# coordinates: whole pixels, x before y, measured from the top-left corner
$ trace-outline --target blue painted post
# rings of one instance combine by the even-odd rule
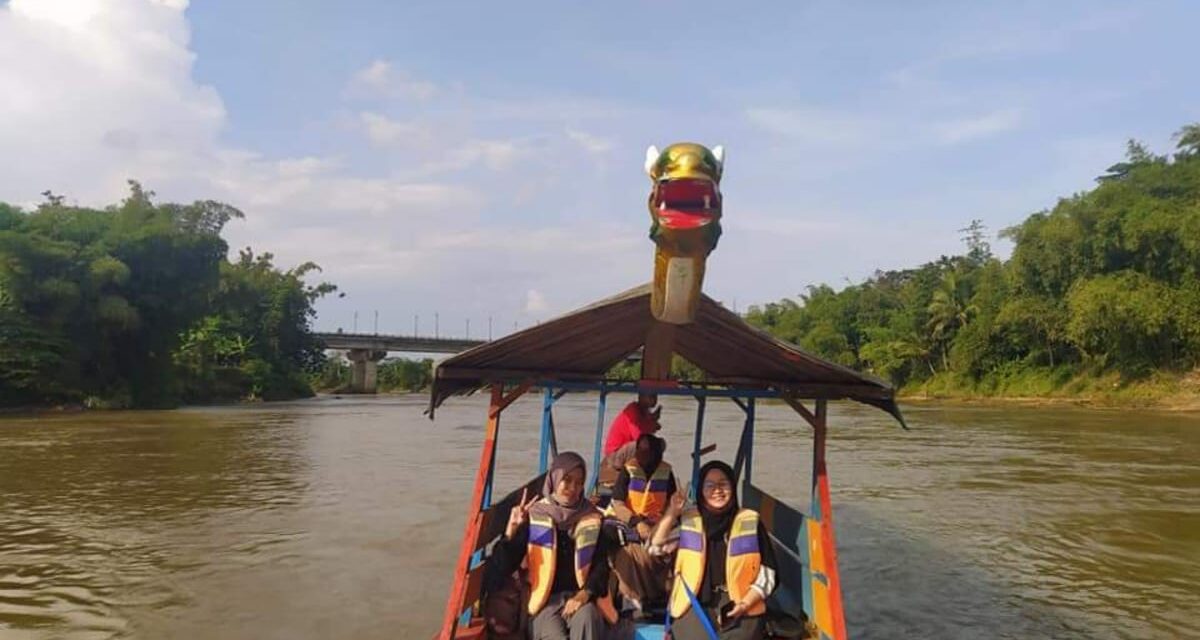
[[[589,495],[594,489],[598,480],[598,473],[601,460],[603,441],[603,432],[605,420],[607,390],[601,389],[599,397],[598,406],[597,422],[595,436],[595,444],[591,477],[588,486]]]
[[[552,425],[552,408],[554,400],[553,393],[550,388],[546,388],[544,392],[542,424],[539,454],[539,467],[538,471],[539,475],[545,473],[548,467],[548,456],[550,444]]]
[[[698,397],[697,418],[692,456],[693,461],[692,472],[692,480],[688,497],[691,500],[695,500],[699,489],[700,450],[702,439],[702,432],[706,402],[706,397]]]
[[[751,397],[747,399],[746,416],[746,420],[743,433],[745,452],[744,464],[745,468],[743,484],[747,486],[751,485],[755,418],[755,398]]]
[[[747,455],[746,444],[746,427],[744,423],[743,430],[739,437],[739,442],[733,465],[734,473],[736,478],[741,478],[741,472]],[[736,397],[729,398],[736,404],[748,415],[749,407]]]

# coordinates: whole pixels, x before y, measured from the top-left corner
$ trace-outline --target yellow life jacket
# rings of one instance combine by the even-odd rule
[[[557,533],[555,524],[551,518],[530,513],[529,536],[527,547],[527,559],[530,583],[530,594],[527,610],[530,615],[535,615],[546,605],[553,585],[556,567]],[[577,523],[572,534],[575,545],[575,573],[578,585],[584,585],[589,575],[601,528],[601,517],[597,515],[585,517]],[[615,623],[618,615],[609,595],[596,601],[596,605],[609,623]]]
[[[660,518],[664,512],[668,501],[667,497],[671,479],[671,466],[664,461],[660,461],[654,472],[648,478],[636,461],[631,461],[624,467],[629,476],[628,491],[626,503],[632,512],[637,515],[654,519]]]
[[[675,580],[670,599],[670,610],[672,618],[678,619],[686,613],[691,603],[683,587],[685,584],[695,594],[699,594],[704,575],[707,549],[701,516],[697,509],[692,509],[681,516],[681,529],[675,567]],[[727,546],[726,567],[726,587],[733,602],[740,602],[747,594],[758,575],[762,562],[757,533],[760,514],[750,509],[743,509],[734,517]],[[747,611],[746,615],[760,615],[766,612],[765,601],[760,601]]]

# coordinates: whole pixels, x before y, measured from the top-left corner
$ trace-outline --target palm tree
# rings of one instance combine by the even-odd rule
[[[1191,124],[1183,127],[1180,131],[1175,134],[1177,141],[1177,147],[1183,155],[1200,155],[1200,124]]]
[[[955,272],[951,271],[946,273],[938,287],[933,293],[931,301],[927,309],[930,315],[927,326],[931,331],[933,339],[941,345],[943,365],[945,370],[949,370],[948,355],[948,345],[954,333],[966,325],[978,310],[977,306],[969,302],[970,295],[965,282],[958,278]]]

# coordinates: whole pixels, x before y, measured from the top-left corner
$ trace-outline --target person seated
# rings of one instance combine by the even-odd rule
[[[540,499],[522,494],[520,503],[513,507],[504,533],[490,561],[496,563],[499,575],[511,574],[527,561],[530,590],[527,611],[530,616],[530,637],[534,640],[599,640],[604,637],[608,625],[616,621],[616,613],[608,596],[609,570],[609,545],[600,534],[602,515],[584,496],[585,462],[576,452],[565,452],[555,458],[546,476]]]
[[[756,511],[739,508],[733,469],[723,462],[713,460],[702,467],[698,476],[701,482],[697,505],[684,511],[684,495],[676,494],[654,533],[654,543],[663,544],[678,520],[681,527],[675,562],[675,577],[670,596],[669,609],[672,620],[672,632],[676,640],[707,640],[711,637],[699,616],[705,616],[722,640],[762,639],[765,631],[766,598],[775,590],[777,566],[770,539]],[[687,590],[693,594],[703,610],[697,611]]]
[[[653,434],[643,434],[637,439],[634,459],[629,461],[621,471],[614,485],[610,510],[615,518],[623,522],[638,534],[637,538],[616,551],[613,557],[613,568],[622,595],[636,610],[645,611],[653,607],[665,605],[669,559],[666,555],[650,553],[649,544],[654,528],[664,515],[673,495],[677,493],[677,483],[671,467],[663,458],[666,442]]]
[[[654,434],[662,428],[658,420],[661,414],[661,407],[656,408],[658,397],[653,392],[638,395],[637,400],[630,403],[622,410],[612,422],[602,451],[604,456],[598,474],[598,483],[610,487],[622,468],[633,457],[637,439],[643,434]]]

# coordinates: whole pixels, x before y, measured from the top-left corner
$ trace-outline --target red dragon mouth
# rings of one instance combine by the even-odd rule
[[[715,184],[709,180],[695,179],[676,179],[659,182],[655,194],[655,200],[653,204],[659,221],[664,227],[671,229],[693,229],[709,224],[719,217],[721,209],[721,196]]]

